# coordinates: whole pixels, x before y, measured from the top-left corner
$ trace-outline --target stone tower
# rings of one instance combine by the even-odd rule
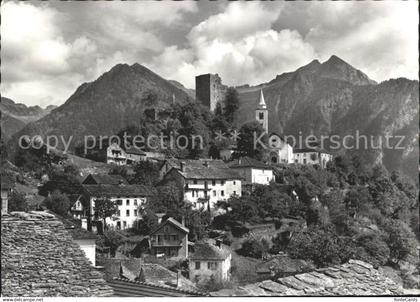
[[[259,102],[256,111],[256,121],[258,121],[261,125],[264,130],[264,131],[268,133],[268,112],[264,97],[262,88],[261,90],[260,93]]]
[[[215,110],[217,103],[221,103],[222,107],[224,107],[223,104],[226,92],[227,86],[223,85],[221,79],[218,74],[204,74],[202,75],[196,76],[196,101],[201,103],[205,106],[211,111]]]

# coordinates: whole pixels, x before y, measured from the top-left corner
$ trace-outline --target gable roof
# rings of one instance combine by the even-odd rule
[[[138,148],[134,146],[130,146],[126,148],[125,152],[128,154],[145,155],[147,154],[139,148]]]
[[[113,293],[112,288],[107,285],[101,273],[92,267],[84,253],[72,239],[71,235],[66,231],[61,221],[57,220],[54,215],[43,212],[13,212],[2,217],[1,222],[2,233],[1,238],[1,291],[4,296],[101,296],[109,296]]]
[[[184,226],[176,220],[174,218],[170,217],[157,226],[153,231],[151,231],[150,235],[152,235],[162,228],[164,226],[168,224],[170,224],[187,234],[189,233],[189,229],[188,228]]]
[[[143,197],[154,196],[155,192],[153,187],[142,185],[104,185],[106,184],[100,185],[88,185],[84,184],[83,188],[86,193],[93,197],[109,197],[107,198],[114,197]]]
[[[230,251],[222,245],[221,247],[217,247],[216,245],[207,243],[196,243],[194,246],[194,253],[188,258],[191,260],[219,260],[223,261],[231,255]]]
[[[229,166],[220,160],[185,160],[176,163],[176,167],[171,168],[172,172],[175,169],[180,175],[186,179],[198,179],[209,180],[213,179],[230,180],[238,180],[243,178],[238,172],[233,170],[229,168]]]
[[[213,296],[300,296],[304,295],[317,296],[329,296],[352,295],[356,296],[377,295],[399,295],[403,294],[401,287],[392,280],[384,276],[384,274],[375,269],[370,264],[357,260],[351,260],[347,263],[342,265],[318,269],[311,272],[280,278],[275,281],[269,280],[243,286],[238,288],[222,290],[211,294]]]
[[[115,296],[122,297],[173,297],[196,296],[207,296],[206,294],[196,291],[180,289],[179,288],[162,285],[151,284],[147,282],[133,281],[128,279],[122,278],[114,278],[109,284],[114,290]]]
[[[128,185],[129,184],[127,180],[123,177],[121,175],[113,174],[89,174],[85,179],[82,184],[100,184],[117,185],[121,183],[124,184]]]
[[[274,169],[270,166],[262,162],[247,156],[237,159],[233,160],[229,165],[229,167],[234,169],[237,168],[255,168],[269,170],[270,170]]]

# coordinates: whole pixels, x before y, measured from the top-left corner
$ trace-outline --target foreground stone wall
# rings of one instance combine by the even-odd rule
[[[71,235],[66,231],[61,221],[57,220],[53,215],[39,212],[26,213],[21,212],[1,217],[1,292],[2,296],[77,296],[81,297],[90,296],[110,296],[113,292],[103,279],[100,272],[93,268],[81,249],[72,239]]]

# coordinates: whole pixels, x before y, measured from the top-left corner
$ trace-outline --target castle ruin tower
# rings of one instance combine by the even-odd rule
[[[227,86],[223,85],[221,79],[218,74],[203,74],[196,77],[196,101],[202,104],[206,107],[213,112],[219,102],[224,108],[223,104],[226,92]]]
[[[256,121],[258,121],[261,125],[264,130],[264,131],[268,133],[268,112],[264,97],[263,91],[261,88],[259,102],[256,111]]]

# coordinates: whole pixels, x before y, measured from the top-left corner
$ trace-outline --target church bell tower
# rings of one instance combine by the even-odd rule
[[[258,121],[261,125],[264,130],[264,131],[268,133],[268,112],[264,97],[263,92],[263,91],[261,88],[259,102],[256,111],[256,121]]]

